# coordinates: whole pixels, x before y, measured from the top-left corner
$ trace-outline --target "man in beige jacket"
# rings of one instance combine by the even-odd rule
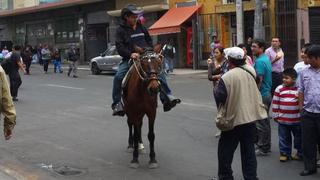
[[[2,67],[0,65],[0,101],[1,99],[0,106],[0,111],[4,116],[4,136],[6,140],[9,140],[12,136],[12,131],[16,123],[16,112],[12,99],[7,79],[4,71]]]
[[[245,180],[257,180],[257,163],[255,153],[254,143],[256,134],[256,130],[255,121],[257,120],[266,118],[267,114],[263,104],[261,95],[258,88],[255,80],[256,76],[255,70],[250,66],[246,65],[244,52],[241,48],[235,47],[224,49],[224,51],[229,61],[229,71],[223,75],[214,92],[215,99],[218,107],[222,105],[225,109],[224,117],[224,121],[233,122],[233,126],[229,130],[221,129],[222,131],[218,147],[218,162],[219,160],[218,172],[219,180],[229,180],[234,179],[232,173],[231,165],[233,160],[233,155],[239,143],[240,143],[243,176]]]

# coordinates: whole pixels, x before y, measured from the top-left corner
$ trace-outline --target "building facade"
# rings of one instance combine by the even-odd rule
[[[70,45],[76,45],[80,51],[80,61],[83,63],[98,55],[102,52],[106,50],[108,45],[111,41],[110,34],[113,34],[111,26],[112,18],[105,12],[109,9],[115,9],[115,1],[95,0],[14,0],[13,2],[12,9],[4,10],[0,11],[0,36],[1,46],[15,44],[37,46],[41,44],[48,44],[51,49],[57,48],[64,54],[66,49],[68,49]]]

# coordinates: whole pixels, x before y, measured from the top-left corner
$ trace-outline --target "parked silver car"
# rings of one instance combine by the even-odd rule
[[[97,75],[101,73],[103,71],[107,71],[115,73],[118,69],[118,64],[121,62],[122,58],[118,53],[114,44],[113,46],[111,46],[104,52],[100,54],[101,55],[90,60],[90,68],[93,75]]]

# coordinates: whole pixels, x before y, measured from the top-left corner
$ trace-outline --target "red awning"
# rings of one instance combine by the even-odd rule
[[[159,35],[164,34],[177,33],[181,31],[181,24],[183,23],[193,15],[201,6],[189,6],[191,7],[186,7],[172,8],[165,13],[162,17],[149,28],[149,31],[150,35]]]

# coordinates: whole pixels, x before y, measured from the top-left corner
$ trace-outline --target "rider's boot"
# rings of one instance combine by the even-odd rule
[[[116,116],[124,116],[125,114],[124,108],[122,102],[119,102],[112,105],[113,114],[111,115]]]
[[[164,102],[163,106],[164,112],[170,111],[170,110],[178,104],[181,103],[181,100],[177,98],[176,98],[172,95],[166,95],[167,98],[165,99],[168,99]]]

